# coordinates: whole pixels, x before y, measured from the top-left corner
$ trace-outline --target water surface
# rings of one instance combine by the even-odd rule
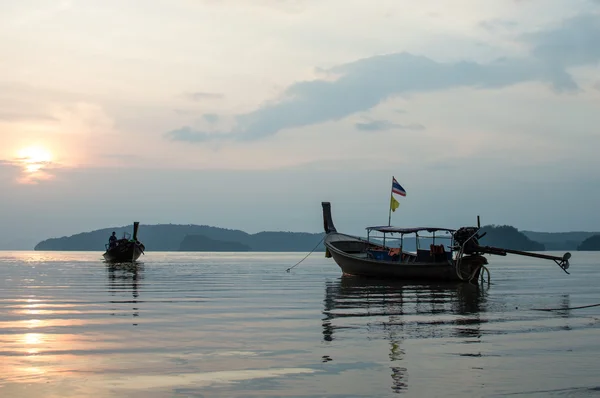
[[[99,253],[55,252],[0,252],[0,397],[379,397],[403,395],[419,397],[452,396],[600,396],[600,307],[569,309],[598,303],[600,254],[575,251],[569,276],[551,262],[514,256],[490,258],[492,285],[479,287],[462,284],[440,285],[395,284],[344,277],[332,260],[317,252],[289,273],[284,271],[306,254],[294,253],[147,253],[136,266],[107,267]]]

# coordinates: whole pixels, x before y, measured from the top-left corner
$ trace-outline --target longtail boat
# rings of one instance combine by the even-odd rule
[[[103,256],[106,262],[134,262],[145,252],[145,246],[137,238],[139,226],[139,222],[134,222],[133,227],[133,235],[131,236],[125,232],[122,239],[117,240],[115,245],[111,248],[109,244],[105,245],[106,250]]]
[[[480,245],[479,241],[486,233],[480,234],[479,216],[477,227],[462,227],[458,229],[424,227],[416,228],[399,228],[391,226],[381,226],[367,227],[367,238],[363,238],[338,232],[334,225],[329,202],[322,202],[324,228],[325,232],[324,243],[326,250],[326,257],[332,257],[344,274],[358,276],[405,280],[452,281],[472,282],[477,281],[488,262],[485,254],[505,256],[511,254],[533,257],[543,259],[552,260],[568,275],[570,253],[566,253],[561,257]],[[415,236],[416,252],[411,252],[404,249],[405,235]],[[432,239],[433,243],[425,248],[419,247],[419,238]],[[449,245],[435,243],[445,239],[449,241]],[[390,242],[399,240],[399,247],[392,246]],[[428,232],[431,236],[422,236]],[[378,236],[372,236],[377,233],[383,234]]]

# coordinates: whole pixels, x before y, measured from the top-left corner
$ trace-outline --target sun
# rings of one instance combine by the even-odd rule
[[[42,181],[50,180],[54,178],[54,175],[50,172],[57,167],[54,157],[50,151],[43,146],[28,146],[18,151],[13,163],[14,164],[22,168],[21,176],[16,180],[20,183],[25,184],[36,184]]]
[[[38,172],[44,168],[44,167],[52,162],[52,154],[46,149],[42,147],[38,146],[32,146],[21,149],[18,153],[18,159],[22,164],[25,172],[33,173]]]

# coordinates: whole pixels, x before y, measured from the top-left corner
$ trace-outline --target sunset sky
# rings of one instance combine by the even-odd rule
[[[484,224],[509,224],[521,229],[543,231],[600,230],[600,1],[596,0],[319,0],[168,0],[124,1],[13,0],[0,2],[0,248],[29,248],[42,239],[139,221],[143,224],[166,223],[204,224],[246,230],[322,231],[320,201],[331,201],[337,228],[350,233],[361,233],[367,225],[386,224],[392,175],[407,191],[392,219],[399,226],[435,225],[453,227],[474,223],[479,213]]]

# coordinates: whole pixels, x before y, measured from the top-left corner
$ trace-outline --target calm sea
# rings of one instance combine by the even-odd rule
[[[317,252],[287,274],[286,269],[301,259],[306,253],[147,253],[138,266],[109,267],[101,261],[101,253],[53,252],[0,252],[0,397],[381,397],[401,395],[418,397],[513,396],[600,396],[600,307],[573,309],[569,308],[600,303],[600,253],[574,252],[569,276],[552,262],[518,257],[494,257],[490,258],[491,286],[388,284],[343,277],[334,261]]]

